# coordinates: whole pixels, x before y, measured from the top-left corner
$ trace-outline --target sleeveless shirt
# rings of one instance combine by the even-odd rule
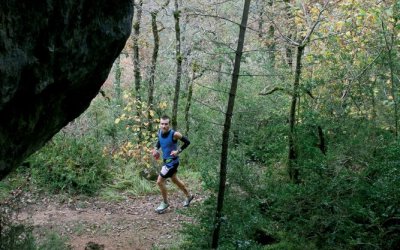
[[[165,161],[169,159],[175,160],[174,161],[178,159],[178,156],[171,156],[171,152],[177,150],[178,146],[177,140],[174,140],[173,138],[175,131],[171,129],[167,132],[168,134],[167,136],[163,135],[161,130],[159,130],[158,137],[159,137],[160,145],[162,150],[164,162]]]

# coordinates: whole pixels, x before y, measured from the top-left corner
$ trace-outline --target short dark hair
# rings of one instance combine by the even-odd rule
[[[162,118],[160,119],[165,120],[170,120],[170,117],[168,115],[164,115],[160,117]]]

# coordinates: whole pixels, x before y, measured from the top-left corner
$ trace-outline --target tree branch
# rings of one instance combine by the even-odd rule
[[[308,43],[310,39],[310,38],[316,27],[320,22],[321,20],[322,13],[326,10],[329,3],[329,1],[326,1],[321,11],[319,12],[318,17],[314,24],[302,41],[301,44],[302,45],[304,45]]]
[[[292,96],[292,93],[288,90],[284,88],[278,87],[274,87],[274,88],[266,92],[265,91],[264,93],[265,89],[261,92],[258,94],[264,96],[272,94],[277,91],[281,91],[288,95]]]

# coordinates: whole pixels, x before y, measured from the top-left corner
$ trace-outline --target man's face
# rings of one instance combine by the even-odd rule
[[[160,129],[161,129],[163,133],[165,133],[169,131],[169,119],[161,119],[160,122]]]

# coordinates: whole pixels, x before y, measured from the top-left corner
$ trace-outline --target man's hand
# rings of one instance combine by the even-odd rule
[[[152,154],[154,158],[154,159],[158,160],[160,157],[160,152],[159,154],[158,150],[154,149],[152,150]]]
[[[179,150],[174,150],[176,151],[171,151],[171,154],[170,155],[175,157],[178,156],[179,152]]]

